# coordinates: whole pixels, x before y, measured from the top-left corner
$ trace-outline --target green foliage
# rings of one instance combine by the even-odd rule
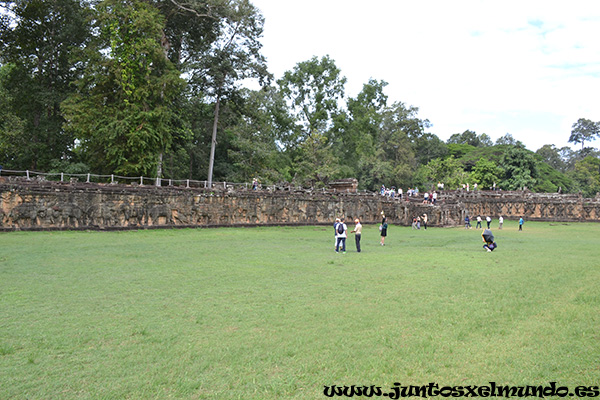
[[[600,136],[600,122],[594,122],[588,119],[580,118],[577,122],[573,124],[571,134],[568,141],[575,144],[581,143],[583,150],[585,142],[591,141]]]
[[[344,86],[347,78],[341,76],[341,72],[333,60],[326,55],[319,60],[316,56],[310,60],[298,63],[293,70],[285,72],[282,78],[277,81],[282,95],[288,102],[291,111],[302,128],[300,137],[296,139],[299,143],[317,132],[325,136],[332,125],[333,116],[339,112],[339,102],[344,96]]]
[[[423,133],[420,137],[414,138],[412,142],[413,148],[417,162],[421,165],[426,164],[430,161],[436,158],[444,158],[449,155],[449,150],[447,145],[435,135],[430,133]]]
[[[77,174],[84,174],[89,172],[90,170],[88,165],[84,163],[80,162],[74,162],[70,160],[53,160],[51,163],[50,170],[47,172],[54,173]]]
[[[238,90],[241,81],[245,79],[256,78],[261,85],[269,84],[272,75],[267,71],[266,60],[260,52],[262,45],[259,39],[262,35],[264,20],[258,9],[247,0],[234,0],[227,3],[228,7],[224,7],[220,22],[218,34],[206,53],[195,62],[192,68],[192,82],[209,97],[213,99],[215,108],[210,146],[211,150],[209,158],[208,177],[209,185],[212,181],[221,108],[228,100],[234,101],[239,97]]]
[[[549,144],[543,146],[536,151],[536,155],[540,156],[540,160],[546,163],[553,168],[561,172],[565,172],[567,167],[565,161],[563,160],[559,151],[554,145],[547,145]]]
[[[445,188],[450,190],[460,188],[469,181],[469,175],[464,170],[461,162],[452,156],[445,159],[437,159],[431,160],[428,164],[421,166],[417,172],[415,179],[419,186],[427,188],[432,187],[438,182],[444,182]]]
[[[231,146],[228,150],[228,157],[235,168],[229,179],[239,182],[248,182],[255,178],[259,178],[262,183],[275,183],[285,181],[291,181],[290,171],[291,167],[291,160],[277,144],[280,137],[279,133],[288,129],[291,123],[289,116],[285,115],[286,110],[281,97],[274,87],[270,86],[260,91],[245,91],[243,109],[239,110],[237,123],[227,129],[231,136]]]
[[[447,145],[448,153],[449,157],[460,158],[471,152],[475,149],[475,147],[469,144],[462,144],[452,143]]]
[[[501,170],[496,164],[496,163],[488,159],[480,158],[475,165],[471,173],[470,180],[473,183],[477,183],[480,188],[484,189],[492,187],[494,183],[499,182],[499,178],[501,174]]]
[[[12,107],[13,101],[11,96],[4,86],[6,77],[10,73],[10,69],[14,67],[13,65],[0,66],[0,164],[6,169],[19,169],[23,165],[19,162],[27,156],[26,152],[27,146],[24,130],[24,122],[15,113]]]
[[[387,82],[370,79],[355,98],[345,99],[345,77],[329,55],[300,62],[270,87],[271,76],[261,52],[264,17],[249,0],[165,1],[160,0],[36,1],[0,1],[0,162],[6,169],[81,170],[89,165],[90,173],[161,176],[176,179],[209,179],[247,181],[259,176],[263,182],[293,181],[300,184],[324,185],[331,179],[357,177],[361,189],[376,190],[381,184],[405,187],[444,181],[448,188],[476,181],[484,188],[497,176],[499,186],[506,189],[525,187],[538,191],[592,191],[586,171],[591,168],[585,157],[599,157],[596,149],[584,146],[599,135],[600,124],[582,118],[574,123],[570,142],[583,144],[579,151],[547,145],[539,149],[533,161],[521,142],[506,134],[493,145],[489,136],[468,130],[451,136],[446,144],[429,130],[430,121],[418,117],[418,108],[389,100],[385,90]],[[256,80],[264,88],[256,92],[240,89],[246,79]]]
[[[567,176],[561,172],[553,168],[545,162],[540,162],[537,164],[538,172],[538,179],[532,191],[551,193],[559,191],[562,193],[566,193],[571,192],[574,188],[574,182]]]
[[[584,197],[595,197],[597,193],[600,193],[600,158],[591,156],[589,156],[576,162],[573,170],[568,173],[568,176],[574,181],[576,189],[582,193]]]
[[[88,66],[89,74],[79,80],[79,91],[63,104],[63,110],[68,120],[67,129],[81,139],[83,152],[88,158],[91,168],[96,171],[133,176],[144,175],[155,176],[159,155],[171,145],[177,110],[173,107],[175,98],[181,93],[183,82],[169,60],[165,56],[161,43],[165,21],[152,6],[140,1],[105,0],[98,6],[98,23],[101,34]],[[105,55],[104,42],[109,46],[109,56]]]
[[[501,187],[508,190],[519,190],[525,188],[533,189],[538,173],[537,165],[532,153],[524,148],[516,147],[510,147],[504,154],[501,160],[501,165],[504,171]]]
[[[491,146],[492,142],[489,136],[486,134],[477,135],[474,131],[467,130],[461,134],[454,134],[448,139],[447,144],[468,145],[475,147],[482,147]]]
[[[0,35],[1,60],[4,66],[10,64],[9,68],[3,70],[1,86],[9,115],[5,115],[3,133],[0,142],[1,151],[8,151],[10,155],[1,161],[16,169],[27,169],[47,170],[52,159],[69,156],[74,143],[74,137],[62,129],[63,119],[60,110],[60,104],[72,90],[70,86],[80,73],[82,66],[73,62],[72,58],[79,53],[89,38],[88,10],[82,2],[74,0],[64,0],[48,1],[35,0],[31,1],[1,1],[2,13]]]
[[[471,172],[477,163],[481,158],[491,161],[499,165],[504,154],[511,147],[499,145],[484,147],[471,148],[459,158],[462,163],[464,168],[467,172]]]
[[[504,145],[513,146],[524,147],[523,143],[517,140],[509,133],[507,133],[507,134],[501,137],[496,141],[496,145]]]

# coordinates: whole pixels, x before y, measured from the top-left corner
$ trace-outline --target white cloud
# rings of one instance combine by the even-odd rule
[[[600,33],[600,4],[595,1],[516,1],[492,2],[480,0],[433,0],[420,2],[385,0],[360,1],[324,0],[305,0],[301,2],[283,2],[279,0],[252,0],[266,17],[264,49],[270,69],[277,78],[300,62],[315,56],[330,55],[348,79],[347,94],[354,97],[371,77],[389,82],[387,92],[391,101],[400,101],[420,108],[419,116],[430,120],[434,125],[431,131],[445,140],[452,134],[468,129],[489,134],[494,140],[508,132],[534,150],[547,143],[566,146],[572,124],[580,117],[600,121],[600,48],[596,43]]]

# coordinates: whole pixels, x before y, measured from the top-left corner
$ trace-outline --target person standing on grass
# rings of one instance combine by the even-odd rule
[[[337,244],[337,240],[338,236],[337,229],[338,225],[341,221],[340,218],[336,218],[335,222],[334,223],[334,249],[336,248]]]
[[[387,229],[388,227],[387,220],[383,212],[383,210],[381,214],[382,216],[382,221],[380,226],[381,244],[383,247],[385,244],[385,239],[387,235]]]
[[[501,216],[499,216],[499,228],[501,231],[503,224],[503,217]]]
[[[355,234],[355,241],[357,252],[361,252],[360,242],[361,240],[362,224],[361,224],[359,219],[357,217],[354,222],[356,223],[355,228],[350,232]]]
[[[337,226],[336,231],[336,246],[335,250],[337,254],[338,253],[340,249],[340,245],[341,245],[341,249],[343,253],[346,253],[346,246],[347,230],[347,226],[344,222],[345,220],[346,219],[342,218],[341,219]]]
[[[476,219],[477,223],[476,225],[476,229],[478,229],[482,228],[482,224],[481,223],[482,221],[481,216],[478,215]]]
[[[470,219],[468,215],[466,215],[465,218],[465,229],[469,229],[471,228]]]
[[[490,216],[487,216],[486,219],[487,225],[487,229],[490,229],[490,224],[492,220]]]
[[[523,217],[520,217],[519,222],[519,231],[522,231],[522,229],[524,221]]]
[[[424,213],[422,218],[424,230],[427,230],[427,227],[428,217],[426,213]]]

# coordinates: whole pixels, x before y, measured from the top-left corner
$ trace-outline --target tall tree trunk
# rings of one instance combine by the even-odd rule
[[[216,142],[217,129],[219,116],[220,100],[220,96],[217,96],[214,115],[214,119],[211,144],[211,149],[209,161],[208,182],[208,188],[212,188],[213,167],[214,163]]]
[[[161,186],[162,169],[163,163],[163,154],[162,150],[159,154],[158,165],[157,163],[156,182],[156,186]]]

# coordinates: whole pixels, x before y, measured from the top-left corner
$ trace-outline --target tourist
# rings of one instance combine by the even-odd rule
[[[482,221],[481,216],[478,215],[476,219],[477,223],[476,225],[476,229],[478,229],[482,228],[482,223],[481,225]]]
[[[382,221],[379,229],[380,229],[381,242],[380,242],[383,247],[385,244],[385,239],[387,235],[387,230],[388,226],[386,217],[385,216],[383,210],[381,213],[382,217]]]
[[[338,237],[337,228],[338,224],[341,222],[340,218],[336,218],[335,222],[334,223],[334,249],[336,248],[337,244],[337,235]]]
[[[436,191],[434,191],[432,197],[432,201],[434,205],[437,204],[437,199],[438,195]]]
[[[484,243],[483,248],[487,250],[489,252],[493,251],[497,246],[496,242],[494,241],[494,237],[490,229],[486,229],[482,234],[482,238]]]
[[[417,216],[417,229],[420,230],[421,226],[421,220],[420,216]]]
[[[519,222],[519,231],[522,231],[522,229],[524,221],[523,217],[520,217]]]
[[[486,219],[487,224],[487,228],[490,229],[490,224],[492,220],[490,216],[487,216]]]
[[[412,229],[416,229],[415,230],[417,229],[417,218],[415,217],[413,217],[412,222]]]
[[[341,249],[343,253],[346,253],[346,245],[347,229],[347,225],[343,222],[345,221],[343,217],[342,216],[340,223],[338,223],[336,231],[336,239],[337,239],[335,251],[338,253],[340,249],[340,245],[341,245]]]
[[[465,218],[465,229],[471,229],[470,219],[468,215],[466,215]]]
[[[350,232],[355,234],[355,241],[357,252],[361,252],[360,242],[361,240],[362,224],[361,224],[359,219],[357,217],[354,221],[356,225],[355,226],[354,230]]]
[[[423,203],[426,204],[428,202],[429,198],[429,194],[430,193],[426,192],[424,194],[423,200],[424,198]]]
[[[428,217],[426,213],[424,213],[422,218],[423,224],[424,229],[427,230],[427,227]]]
[[[501,230],[503,226],[503,217],[501,216],[499,216],[499,229]]]
[[[401,200],[403,196],[403,192],[402,188],[399,188],[398,191],[398,196]]]

